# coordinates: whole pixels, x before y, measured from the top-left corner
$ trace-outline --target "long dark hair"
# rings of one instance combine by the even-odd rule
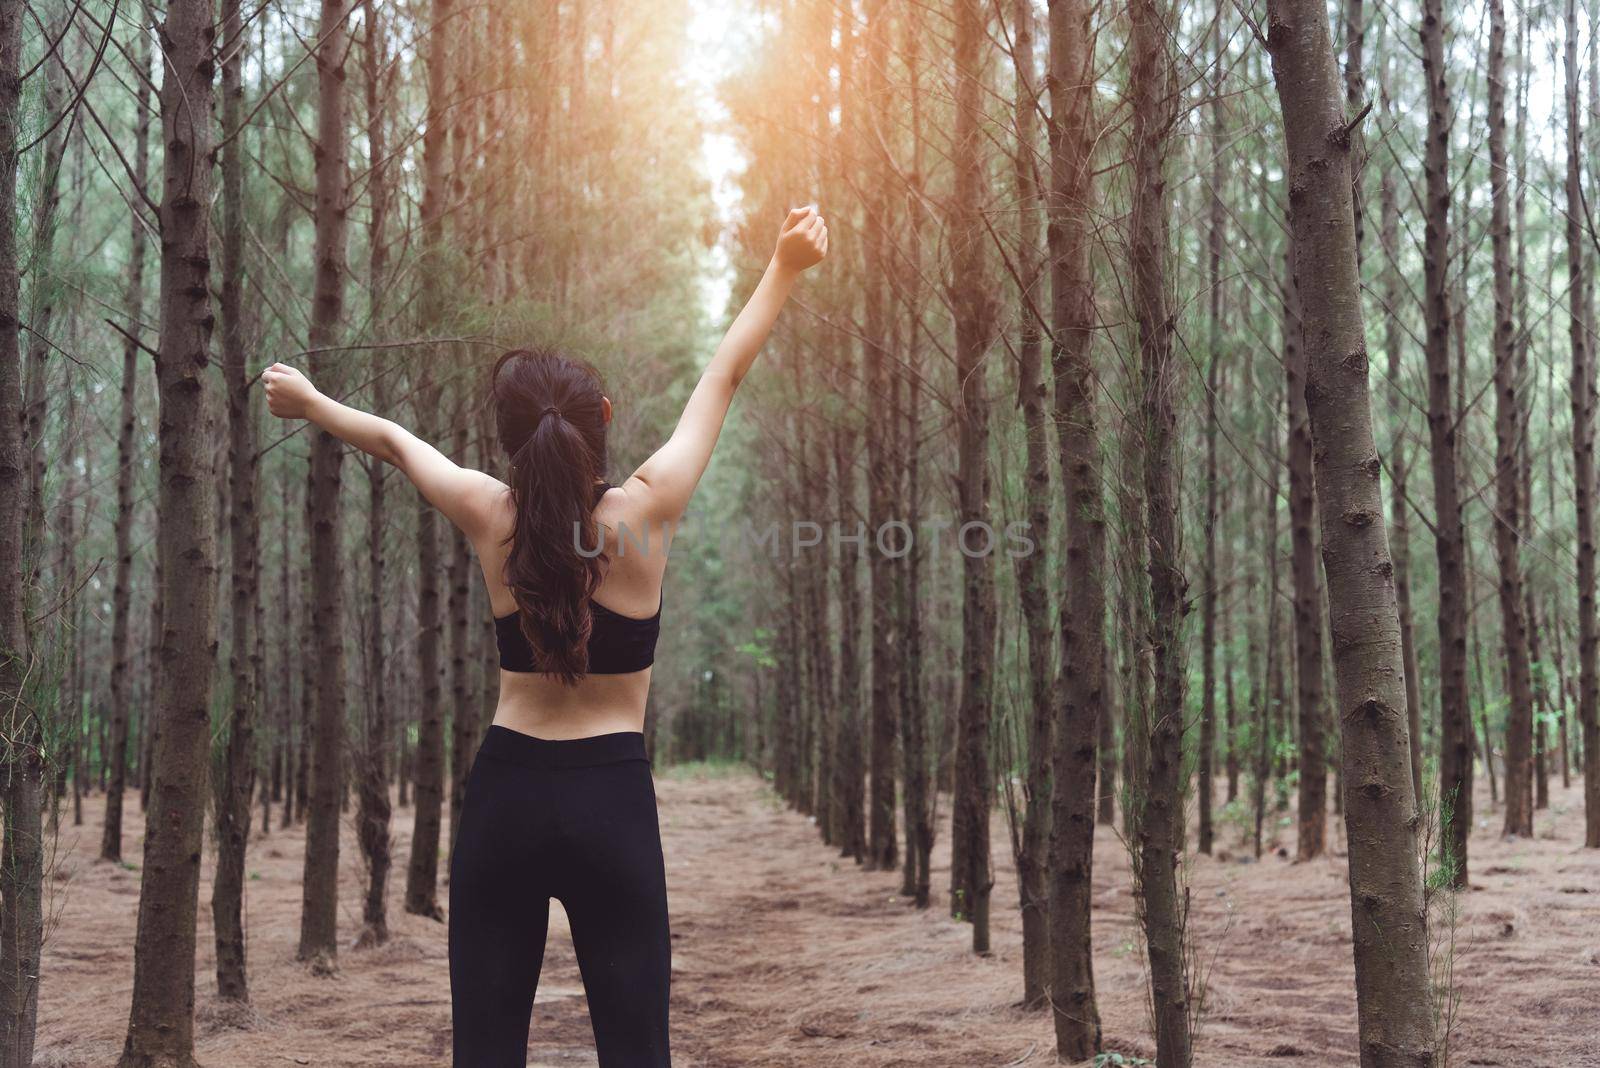
[[[531,348],[505,352],[493,369],[491,387],[499,442],[509,458],[515,518],[503,577],[518,606],[521,629],[533,652],[535,667],[571,686],[583,678],[588,670],[587,644],[592,624],[590,598],[600,584],[606,563],[592,511],[596,483],[603,475],[606,453],[606,422],[601,378],[592,366],[547,348]]]

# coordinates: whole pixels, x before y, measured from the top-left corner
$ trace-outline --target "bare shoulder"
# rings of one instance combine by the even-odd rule
[[[607,530],[607,542],[615,562],[626,561],[625,568],[634,561],[664,557],[675,524],[656,513],[648,488],[639,479],[631,477],[620,485],[614,486],[604,494],[595,511],[596,518]],[[657,568],[646,567],[647,571],[659,573]]]
[[[488,473],[469,469],[462,469],[462,494],[465,516],[469,517],[472,529],[467,531],[474,541],[487,541],[492,544],[509,538],[514,519],[514,507],[509,486]]]
[[[635,523],[674,524],[681,516],[681,510],[668,494],[655,487],[635,473],[605,495],[608,500],[614,496],[618,501],[618,514],[626,516]]]

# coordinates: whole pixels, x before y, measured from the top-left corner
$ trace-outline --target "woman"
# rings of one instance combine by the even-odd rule
[[[660,618],[662,582],[671,535],[706,467],[735,391],[755,360],[800,272],[820,262],[829,247],[826,225],[814,207],[789,212],[763,278],[706,367],[670,439],[618,487],[604,481],[606,430],[613,410],[593,369],[552,352],[515,350],[497,362],[491,386],[500,443],[510,459],[510,484],[462,467],[387,419],[357,411],[320,394],[302,374],[280,363],[262,373],[272,414],[304,419],[404,472],[430,502],[460,528],[475,548],[494,613],[501,671],[497,711],[470,772],[451,866],[449,948],[456,1068],[523,1068],[551,897],[559,898],[569,918],[602,1068],[669,1066],[668,1003],[670,948],[663,865],[653,788],[643,740],[645,706]]]

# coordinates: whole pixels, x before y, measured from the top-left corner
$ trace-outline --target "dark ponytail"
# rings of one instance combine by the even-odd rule
[[[511,460],[510,486],[516,514],[503,578],[518,605],[520,626],[532,649],[536,670],[555,675],[568,686],[580,681],[588,671],[587,644],[592,624],[590,599],[601,582],[606,562],[593,512],[596,485],[605,468],[606,425],[603,394],[598,374],[588,365],[543,348],[508,351],[495,365],[491,386],[500,444]]]

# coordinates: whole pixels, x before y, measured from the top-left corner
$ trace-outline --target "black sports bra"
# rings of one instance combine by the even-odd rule
[[[592,627],[588,642],[589,674],[627,674],[651,667],[660,628],[661,608],[650,618],[641,619],[620,614],[590,599]],[[494,619],[500,666],[503,670],[520,673],[536,673],[533,649],[522,632],[518,610]],[[603,482],[597,489],[595,504],[611,486]]]

